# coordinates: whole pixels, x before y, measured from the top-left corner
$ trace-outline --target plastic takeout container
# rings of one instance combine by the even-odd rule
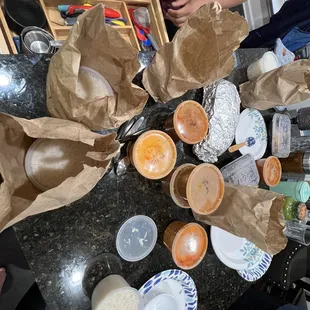
[[[161,181],[163,190],[167,195],[171,196],[176,205],[183,208],[190,208],[187,198],[186,193],[187,183],[190,173],[195,169],[196,165],[188,163],[186,163],[173,170],[170,174]]]
[[[179,268],[187,270],[196,267],[203,259],[206,253],[208,245],[208,237],[206,232],[204,228],[200,225],[196,223],[191,223],[187,224],[183,222],[178,221],[174,221],[167,227],[164,233],[164,243],[169,250],[171,251],[173,259],[175,263]]]
[[[118,232],[116,241],[116,245],[118,253],[123,259],[127,261],[134,262],[141,260],[150,254],[155,246],[157,239],[158,234],[156,225],[154,221],[149,217],[142,215],[137,215],[127,220],[121,227]]]
[[[291,122],[289,116],[283,114],[275,113],[273,116],[271,124],[270,123],[271,129],[271,149],[272,155],[273,155],[279,158],[284,158],[288,157],[290,153],[291,139]]]
[[[130,292],[136,297],[138,305],[136,310],[142,310],[144,306],[144,301],[142,296],[139,291],[134,288],[130,287],[130,286],[124,278],[119,275],[110,275],[99,282],[95,288],[92,295],[91,302],[92,306],[92,310],[98,310],[102,309],[107,300],[114,295],[120,296],[123,294]],[[107,304],[104,308],[107,309]]]
[[[79,71],[89,72],[90,73],[95,76],[100,80],[101,80],[106,89],[108,93],[108,96],[113,96],[114,94],[113,90],[110,84],[106,79],[105,77],[104,77],[98,72],[91,68],[84,66],[80,66]]]
[[[261,58],[254,62],[248,67],[247,71],[247,75],[249,80],[252,80],[267,72],[275,69],[279,67],[280,65],[279,61],[277,57],[273,52],[269,51],[265,53],[264,54]]]
[[[260,180],[259,175],[255,161],[253,155],[248,153],[230,163],[222,168],[221,170],[224,180],[229,183],[246,186],[257,186]]]

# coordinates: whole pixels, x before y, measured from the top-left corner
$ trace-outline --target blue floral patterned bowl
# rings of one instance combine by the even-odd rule
[[[149,280],[141,287],[139,291],[143,296],[146,302],[148,302],[153,298],[160,294],[168,293],[174,296],[178,302],[179,310],[196,310],[198,302],[197,292],[195,284],[192,278],[188,274],[183,271],[175,269],[170,269],[157,274]]]

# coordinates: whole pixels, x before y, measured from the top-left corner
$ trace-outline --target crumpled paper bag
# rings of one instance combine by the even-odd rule
[[[29,216],[62,207],[79,199],[88,193],[98,182],[102,178],[110,164],[110,160],[119,151],[119,142],[115,140],[115,134],[110,134],[105,136],[92,132],[83,125],[70,121],[46,117],[29,120],[24,119],[5,114],[0,114],[0,142],[1,146],[0,153],[0,231],[16,223]],[[28,149],[35,140],[34,138],[65,139],[67,140],[78,141],[92,146],[86,156],[94,160],[94,166],[89,166],[84,164],[84,169],[75,177],[70,177],[58,186],[47,191],[43,192],[36,188],[27,177],[24,166],[25,155]]]
[[[209,215],[201,215],[194,213],[196,220],[201,221],[210,225],[219,227],[237,236],[245,238],[253,243],[262,250],[271,255],[275,255],[285,248],[287,243],[287,238],[284,234],[285,222],[283,217],[283,213],[284,196],[273,192],[262,189],[225,183],[225,194],[222,202],[218,209],[213,213]]]
[[[71,31],[68,38],[58,52],[51,58],[47,78],[47,107],[51,115],[55,117],[72,120],[79,122],[94,130],[119,127],[124,122],[141,113],[148,98],[148,94],[142,89],[130,82],[139,70],[140,66],[138,59],[138,50],[123,38],[117,29],[105,24],[105,18],[103,14],[104,7],[101,3],[97,6],[81,15]],[[100,73],[108,81],[115,92],[115,96],[108,96],[88,101],[79,97],[76,92],[76,88],[80,66],[86,66]]]
[[[233,13],[228,10],[222,10],[220,4],[215,2],[203,6],[191,16],[188,20],[177,32],[172,42],[166,44],[159,49],[154,58],[152,64],[147,67],[143,73],[143,84],[145,88],[154,99],[166,102],[182,95],[188,90],[200,88],[211,84],[216,81],[229,75],[234,67],[234,63],[233,52],[239,48],[240,43],[248,34],[248,25],[245,19],[237,13]]]
[[[283,66],[277,69],[265,73],[254,80],[243,84],[240,87],[240,94],[242,105],[245,107],[251,107],[260,110],[264,110],[278,106],[284,106],[297,103],[309,98],[310,98],[310,59],[306,60],[299,60]]]

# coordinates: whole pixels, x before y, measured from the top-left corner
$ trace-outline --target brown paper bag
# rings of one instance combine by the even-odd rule
[[[241,102],[244,107],[251,107],[260,110],[264,110],[278,106],[284,106],[300,102],[310,98],[310,71],[309,73],[310,65],[310,60],[299,60],[266,73],[260,76],[255,80],[245,83],[240,86]]]
[[[235,50],[239,47],[240,43],[248,34],[248,25],[244,18],[237,13],[233,13],[228,10],[222,10],[218,3],[212,3],[203,6],[194,14],[187,21],[177,32],[172,42],[166,44],[157,52],[151,65],[146,68],[143,74],[143,84],[145,88],[154,99],[166,102],[182,95],[188,90],[199,88],[209,85],[220,79],[229,75],[234,67],[234,59],[232,55]]]
[[[47,77],[47,107],[52,116],[76,121],[81,123],[93,130],[100,130],[106,128],[115,128],[134,116],[140,114],[148,98],[148,94],[142,89],[130,83],[139,70],[138,51],[132,45],[123,38],[117,29],[105,24],[103,12],[104,6],[100,4],[94,8],[81,15],[71,31],[68,38],[64,44],[51,60]],[[79,69],[81,65],[88,67],[100,73],[109,83],[115,92],[115,96],[108,96],[90,101],[80,98],[76,92]]]
[[[246,238],[264,251],[272,255],[276,254],[286,247],[287,239],[283,232],[285,227],[285,224],[282,212],[284,201],[284,196],[278,194],[270,191],[246,186],[242,186],[225,183],[225,193],[223,201],[217,211],[209,215],[201,215],[194,213],[195,218],[210,225],[219,227],[237,236]]]
[[[111,158],[116,154],[119,149],[119,144],[115,139],[115,134],[103,136],[92,132],[83,125],[70,121],[47,117],[30,120],[15,117],[5,114],[0,114],[0,179],[2,175],[3,182],[0,181],[0,231],[16,223],[29,216],[62,207],[79,199],[88,193],[98,182],[102,178],[110,164]],[[87,154],[87,156],[95,160],[95,166],[84,165],[84,169],[75,177],[70,177],[58,186],[47,191],[43,192],[36,188],[30,181],[26,175],[24,163],[26,153],[31,144],[35,141],[33,138],[66,139],[65,140],[79,141],[85,144],[92,146]]]

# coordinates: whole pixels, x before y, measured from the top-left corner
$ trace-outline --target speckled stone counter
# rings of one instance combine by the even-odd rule
[[[166,269],[175,268],[171,255],[163,244],[163,231],[171,221],[178,220],[189,222],[194,221],[191,211],[177,207],[170,198],[163,193],[160,182],[147,180],[137,173],[132,167],[125,175],[118,177],[111,170],[88,195],[66,207],[28,218],[14,226],[15,231],[49,309],[84,310],[91,309],[90,301],[82,284],[86,282],[84,272],[91,260],[101,253],[111,253],[117,255],[115,241],[117,232],[123,222],[130,217],[139,214],[150,216],[156,223],[158,230],[158,238],[156,246],[150,255],[141,261],[132,263],[121,260],[123,277],[133,286],[138,288],[155,274]],[[45,81],[50,57],[0,56],[0,111],[27,118],[33,118],[47,115],[45,104]],[[198,289],[199,301],[198,309],[226,309],[251,285],[238,276],[237,272],[224,266],[215,255],[210,241],[207,254],[200,266],[188,272],[194,280]],[[156,104],[150,100],[144,112],[147,124],[159,126],[163,119],[184,99],[202,100],[200,92],[193,91],[166,105]],[[189,148],[178,142],[178,164],[186,162],[198,163]],[[261,55],[262,51],[238,52],[237,63],[244,66]],[[246,78],[236,68],[229,79],[238,84]],[[205,226],[208,233],[210,228]]]

